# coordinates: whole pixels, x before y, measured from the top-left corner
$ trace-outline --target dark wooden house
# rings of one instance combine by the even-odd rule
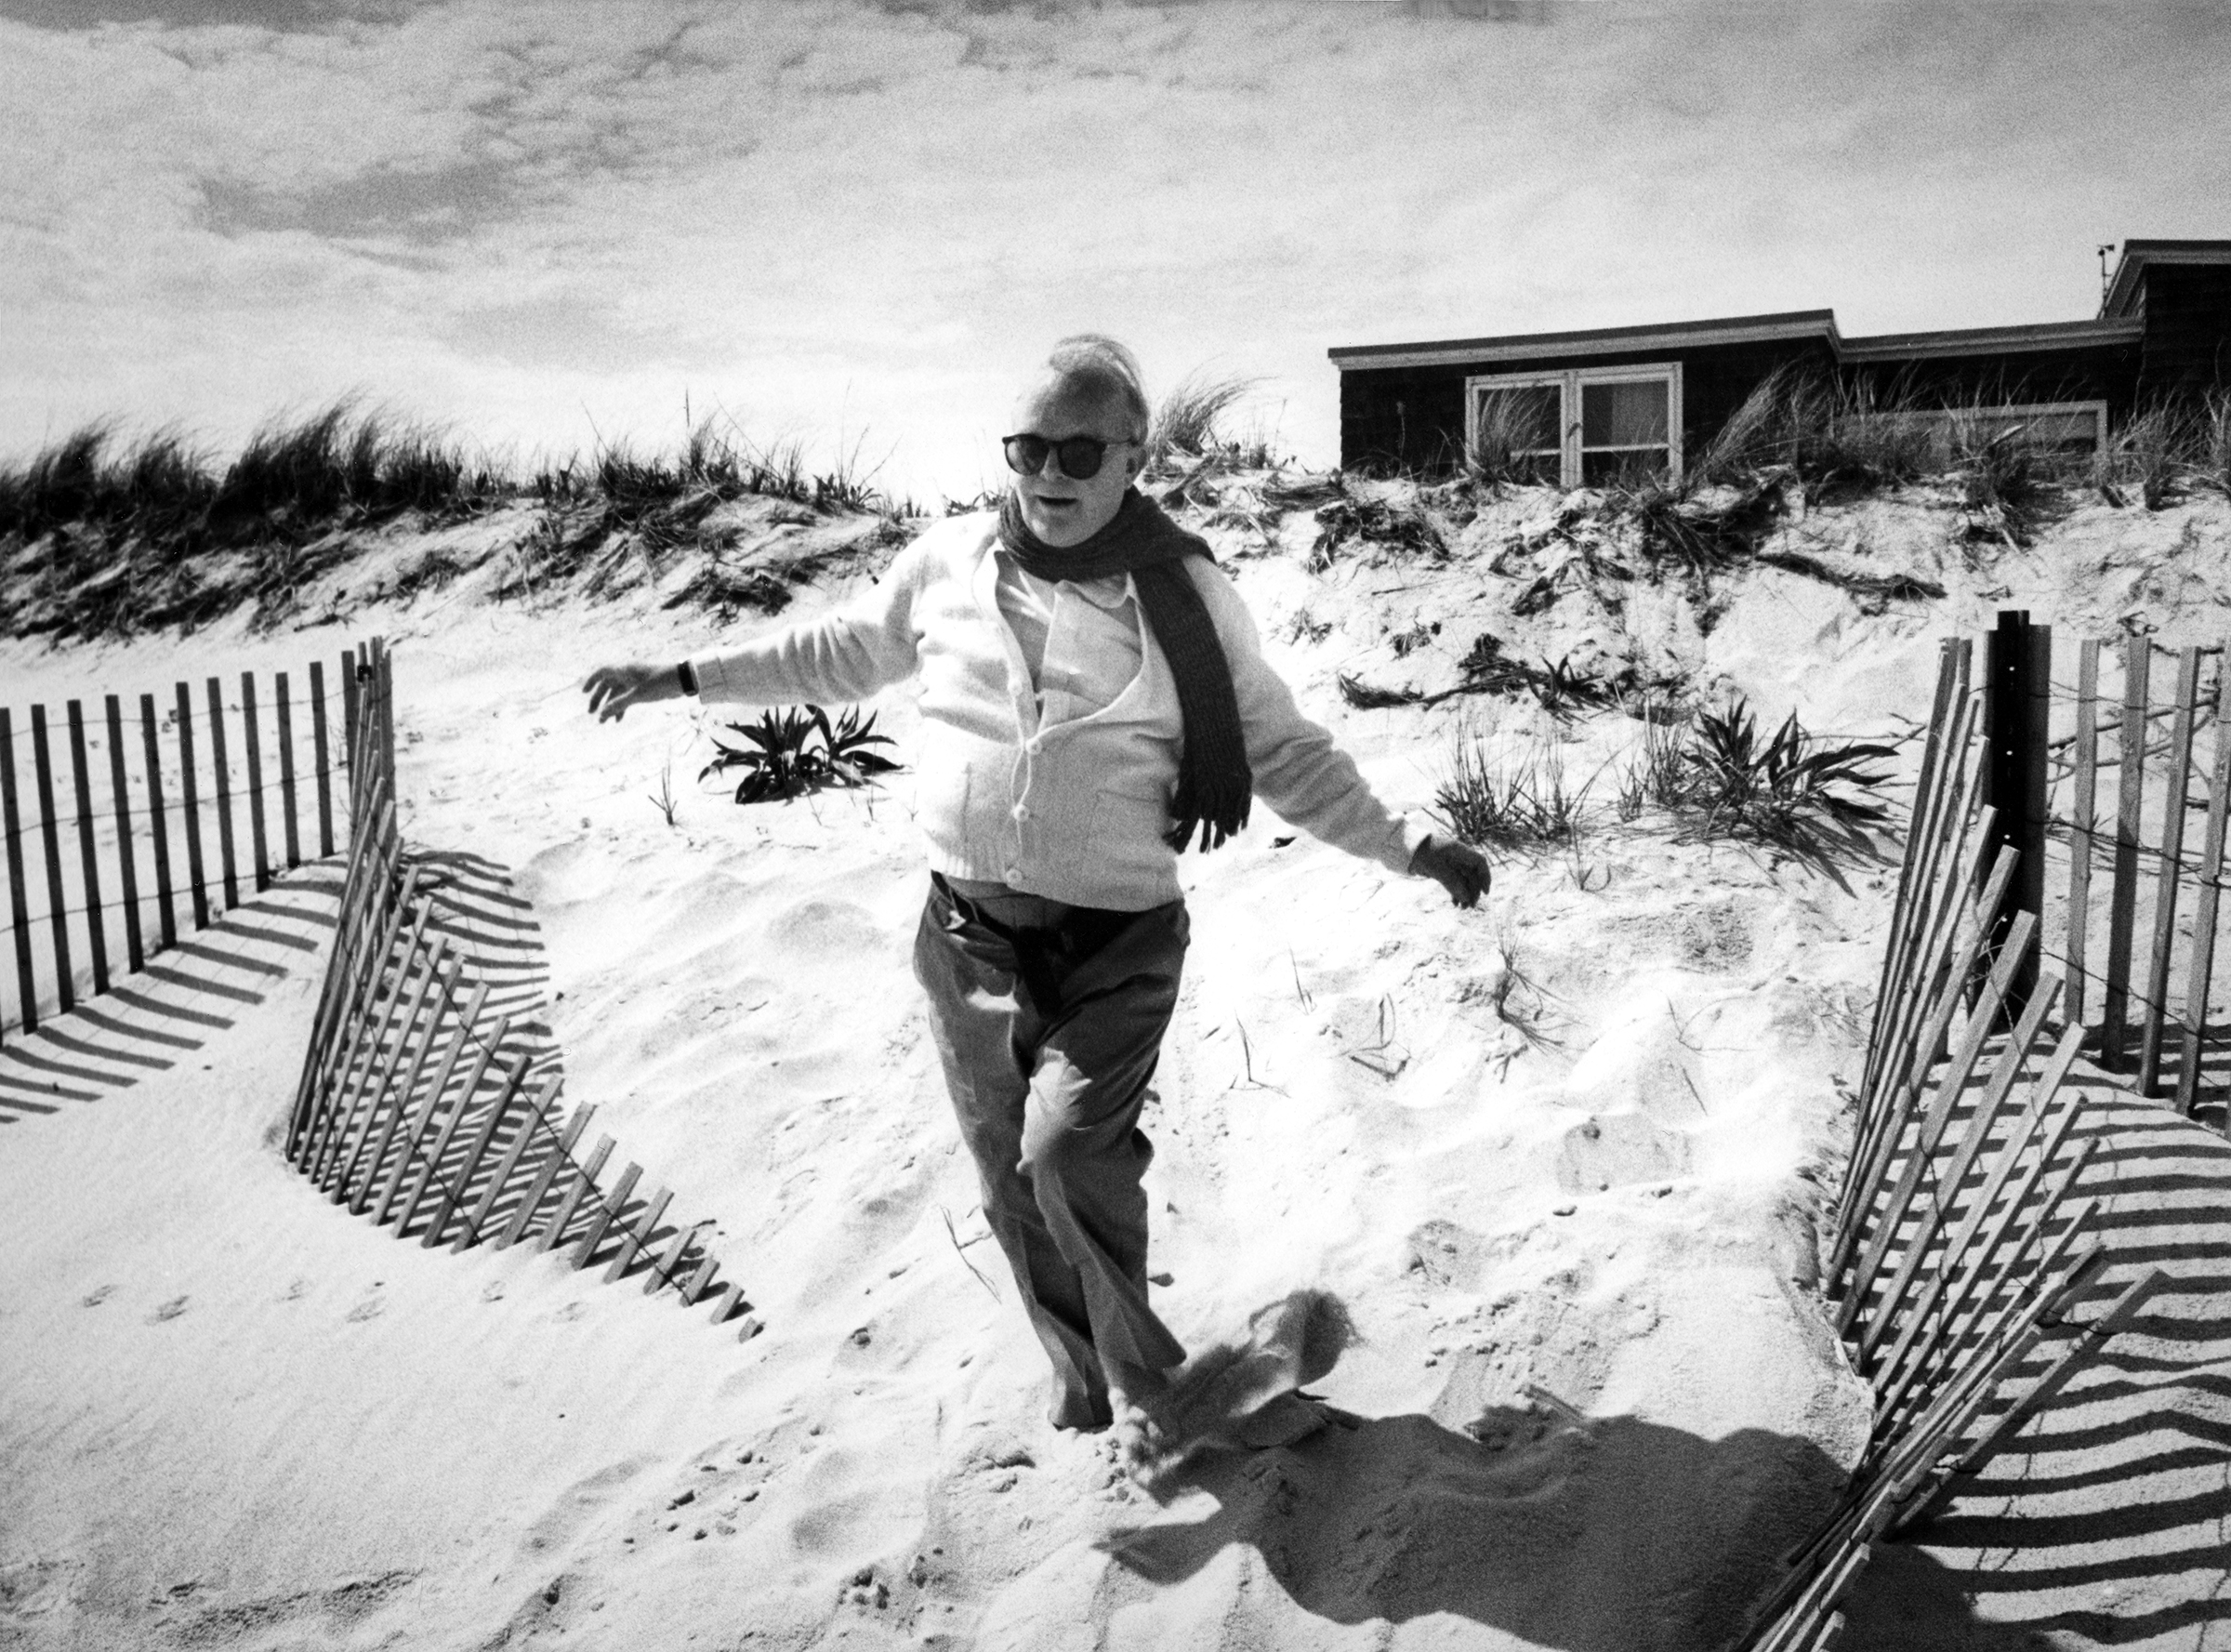
[[[1570,486],[1597,484],[1643,472],[1679,472],[1762,382],[1778,370],[1808,373],[1925,416],[1931,407],[2021,425],[2026,439],[2066,448],[2100,448],[2133,412],[2158,403],[2196,401],[2231,386],[2231,241],[2140,240],[2126,242],[2096,317],[2083,321],[1844,338],[1828,309],[1661,324],[1331,349],[1340,377],[1343,466],[1446,472],[1487,441],[1543,479]]]

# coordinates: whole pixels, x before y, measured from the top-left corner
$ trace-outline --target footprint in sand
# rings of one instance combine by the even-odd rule
[[[505,1294],[505,1288],[502,1282],[496,1281],[486,1286],[481,1294],[481,1300],[484,1302],[493,1302],[502,1300]]]
[[[115,1287],[112,1284],[103,1284],[81,1299],[81,1307],[91,1308],[99,1306],[113,1293]]]
[[[149,1317],[147,1323],[152,1324],[165,1322],[180,1316],[187,1309],[190,1300],[188,1296],[182,1295],[159,1306]]]
[[[306,1294],[311,1282],[306,1277],[296,1277],[279,1300],[284,1302],[298,1301]]]
[[[384,1311],[384,1300],[376,1297],[372,1297],[350,1309],[345,1316],[347,1321],[354,1323],[366,1322],[380,1315]]]

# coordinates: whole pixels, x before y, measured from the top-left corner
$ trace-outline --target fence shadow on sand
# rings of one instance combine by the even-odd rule
[[[313,971],[334,929],[341,879],[337,864],[316,861],[281,877],[263,892],[148,958],[142,971],[117,981],[102,996],[81,998],[71,1010],[45,1017],[36,1032],[14,1034],[0,1050],[0,1126],[112,1097],[148,1077],[191,1061],[214,1039],[231,1030],[242,1011],[262,1004],[280,981]]]
[[[2086,1643],[2206,1645],[2231,1630],[2231,1566],[2223,1537],[2231,1513],[2231,1148],[2204,1117],[2185,1118],[2086,1066],[2078,1070],[2093,1151],[2080,1192],[2099,1201],[2092,1226],[2109,1259],[2102,1278],[2112,1289],[2158,1269],[2164,1281],[2121,1334],[2102,1345],[2076,1378],[2038,1409],[1996,1458],[1952,1481],[1939,1508],[1898,1543],[1883,1543],[1848,1601],[1845,1649],[2028,1646]],[[2015,1392],[2041,1375],[2042,1352],[2009,1385]]]

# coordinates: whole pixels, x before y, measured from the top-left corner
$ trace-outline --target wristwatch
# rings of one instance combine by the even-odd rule
[[[697,694],[699,686],[697,677],[690,662],[684,658],[675,668],[677,681],[683,694],[693,696]]]

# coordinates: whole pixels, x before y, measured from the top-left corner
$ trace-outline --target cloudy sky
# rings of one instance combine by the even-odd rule
[[[354,390],[527,458],[619,437],[671,443],[689,407],[730,416],[759,441],[796,436],[823,462],[851,447],[919,498],[969,495],[993,477],[1012,379],[1053,337],[1089,327],[1131,338],[1159,383],[1203,364],[1261,378],[1251,413],[1304,459],[1330,461],[1338,431],[1327,346],[1833,306],[1846,333],[2085,317],[2098,299],[2097,244],[2134,236],[2231,236],[2231,6],[1565,0],[0,0],[0,456],[18,457],[87,416],[183,425],[221,449],[266,416]]]

